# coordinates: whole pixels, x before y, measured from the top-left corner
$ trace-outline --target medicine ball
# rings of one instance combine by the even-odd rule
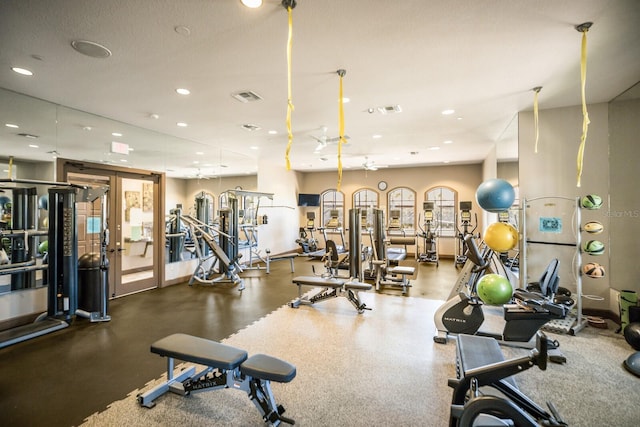
[[[624,328],[623,332],[625,339],[629,345],[630,345],[636,350],[640,350],[640,322],[634,322],[629,324]]]
[[[590,194],[583,197],[582,196],[581,202],[581,206],[586,209],[593,210],[600,209],[602,205],[602,198],[599,196],[594,194]]]
[[[605,276],[605,271],[604,267],[597,263],[588,263],[583,266],[583,273],[588,276],[594,278],[601,278]]]
[[[476,192],[476,199],[478,203],[484,210],[496,213],[508,210],[512,205],[515,199],[515,191],[512,185],[507,181],[500,179],[490,179],[480,184]]]
[[[514,248],[518,243],[518,232],[513,225],[501,222],[497,222],[489,225],[487,228],[484,235],[484,240],[488,247],[497,252],[506,252]]]
[[[583,229],[586,232],[593,234],[598,234],[602,232],[604,228],[602,223],[601,223],[597,221],[591,221],[584,224]]]
[[[508,303],[511,299],[513,291],[512,286],[508,279],[502,275],[494,274],[485,274],[478,280],[476,288],[478,296],[485,304],[492,305],[500,305]]]
[[[590,240],[586,242],[585,242],[583,246],[583,251],[591,255],[599,255],[603,254],[605,250],[605,246],[601,241],[597,240]]]

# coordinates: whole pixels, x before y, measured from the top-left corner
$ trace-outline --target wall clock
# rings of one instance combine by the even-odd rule
[[[378,189],[381,191],[383,191],[387,189],[387,183],[384,181],[380,181],[378,184]]]

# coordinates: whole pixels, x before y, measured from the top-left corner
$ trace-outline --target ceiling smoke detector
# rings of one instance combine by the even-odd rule
[[[235,99],[243,103],[253,102],[258,101],[262,99],[258,94],[252,91],[243,91],[239,92],[233,93],[230,95]]]
[[[74,40],[70,43],[73,49],[80,53],[90,57],[97,58],[109,58],[112,54],[110,50],[104,46],[98,43],[85,40]]]

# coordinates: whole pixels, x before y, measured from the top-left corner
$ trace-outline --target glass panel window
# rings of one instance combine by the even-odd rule
[[[434,187],[426,192],[426,200],[434,202],[434,209],[433,214],[439,225],[438,231],[440,236],[448,237],[452,237],[456,236],[455,217],[457,193],[456,191],[446,187]]]
[[[322,213],[321,222],[325,228],[335,229],[343,227],[344,221],[344,193],[334,190],[327,190],[321,194],[321,205]]]
[[[378,194],[376,191],[369,189],[362,189],[355,192],[353,196],[353,207],[361,210],[361,227],[365,229],[373,227],[374,209],[378,207]]]
[[[404,187],[398,187],[388,192],[388,219],[387,226],[390,232],[396,231],[411,232],[415,231],[415,193],[412,189]]]

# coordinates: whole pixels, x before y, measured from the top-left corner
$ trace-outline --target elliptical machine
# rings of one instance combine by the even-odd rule
[[[485,321],[482,302],[476,294],[476,285],[481,276],[488,273],[498,274],[508,278],[512,284],[517,283],[516,279],[500,260],[498,255],[485,244],[479,249],[472,234],[465,236],[466,255],[468,259],[460,274],[448,301],[439,307],[434,316],[436,334],[433,338],[436,343],[447,343],[449,334],[465,334],[490,336],[502,342],[524,347],[531,347],[530,341],[539,329],[550,320],[564,318],[568,313],[572,301],[564,299],[553,300],[558,290],[558,259],[552,260],[535,288],[541,292],[534,292],[518,289],[514,285],[513,303],[503,305],[503,328],[501,332],[479,330]],[[558,342],[549,342],[550,360],[563,364],[567,359],[557,350]],[[500,320],[496,315],[496,322]]]
[[[457,216],[456,217],[455,226],[458,234],[457,235],[458,239],[456,255],[454,264],[456,268],[463,265],[467,262],[467,252],[465,248],[465,240],[468,235],[474,236],[473,235],[478,225],[477,214],[474,214],[475,223],[471,218],[472,201],[459,201],[460,215],[460,223],[462,230],[458,227]]]
[[[435,205],[434,202],[428,201],[423,202],[424,220],[424,225],[420,227],[421,232],[416,235],[421,238],[423,243],[423,252],[418,255],[418,262],[426,262],[435,263],[437,268],[439,265],[439,257],[437,247],[437,234],[438,224],[433,213]]]

